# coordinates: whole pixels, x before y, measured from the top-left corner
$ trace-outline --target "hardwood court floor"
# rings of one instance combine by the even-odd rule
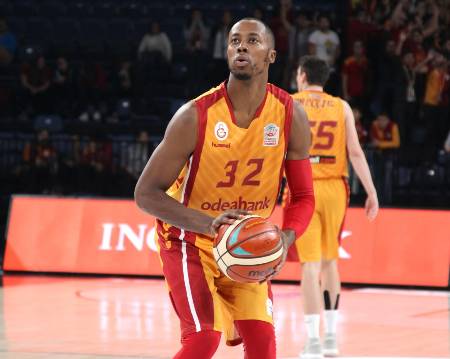
[[[0,290],[0,359],[101,359],[171,358],[179,346],[179,328],[162,280],[154,279],[52,277],[45,276],[13,276],[3,277],[3,286]],[[344,291],[341,299],[340,342],[342,357],[449,357],[449,292],[431,291],[388,290],[364,288]],[[273,288],[275,304],[274,308],[279,358],[293,358],[298,355],[304,339],[299,288],[294,285],[275,284]],[[223,359],[243,358],[242,347],[229,348],[222,344],[214,358]]]

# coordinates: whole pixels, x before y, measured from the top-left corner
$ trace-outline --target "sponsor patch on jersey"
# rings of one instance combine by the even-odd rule
[[[335,164],[336,162],[336,157],[334,156],[326,156],[314,155],[310,155],[310,163],[313,164]]]
[[[226,123],[220,121],[215,125],[214,132],[216,137],[219,141],[223,141],[228,137],[229,131],[228,127],[227,127]]]
[[[279,127],[274,124],[270,123],[264,127],[263,147],[264,146],[277,146],[279,141]]]
[[[229,148],[227,149],[231,148],[231,143],[217,143],[211,142],[212,147],[215,148]]]

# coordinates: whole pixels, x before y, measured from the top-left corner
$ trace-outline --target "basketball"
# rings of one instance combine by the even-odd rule
[[[283,252],[283,245],[280,233],[278,227],[259,216],[253,215],[248,215],[230,225],[222,225],[219,229],[218,234],[215,239],[213,251],[215,259],[220,269],[226,276],[235,281],[247,283],[252,282],[258,282],[263,280],[274,272],[274,268],[280,263]]]

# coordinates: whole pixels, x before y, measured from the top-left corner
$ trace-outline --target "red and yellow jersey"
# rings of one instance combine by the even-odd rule
[[[324,92],[318,91],[307,90],[294,94],[293,98],[301,103],[307,114],[310,123],[312,135],[312,142],[310,152],[310,160],[312,165],[313,179],[319,179],[340,178],[348,176],[348,169],[346,143],[346,129],[343,102],[340,98],[334,97]]]
[[[198,116],[198,136],[196,148],[177,180],[168,191],[168,194],[186,206],[214,217],[229,209],[244,209],[268,219],[274,209],[279,191],[283,172],[292,115],[293,100],[288,93],[270,84],[267,85],[266,95],[253,120],[247,129],[237,126],[230,100],[227,93],[224,83],[195,99]]]

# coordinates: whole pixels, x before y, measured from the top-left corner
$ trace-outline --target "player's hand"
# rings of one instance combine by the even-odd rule
[[[214,236],[217,235],[218,230],[220,226],[225,224],[229,225],[233,224],[236,220],[241,219],[245,216],[252,214],[249,212],[244,210],[238,209],[234,210],[230,210],[223,213],[215,218],[212,222],[209,229],[209,233]]]
[[[262,283],[266,281],[269,281],[279,273],[284,265],[286,261],[288,253],[289,248],[292,241],[284,232],[280,230],[280,235],[282,240],[283,246],[283,252],[282,254],[280,263],[275,267],[273,272],[264,280],[259,283]]]
[[[369,221],[373,221],[376,217],[378,213],[379,209],[379,205],[377,195],[376,193],[368,195],[368,196],[365,203],[365,212],[367,217]]]

